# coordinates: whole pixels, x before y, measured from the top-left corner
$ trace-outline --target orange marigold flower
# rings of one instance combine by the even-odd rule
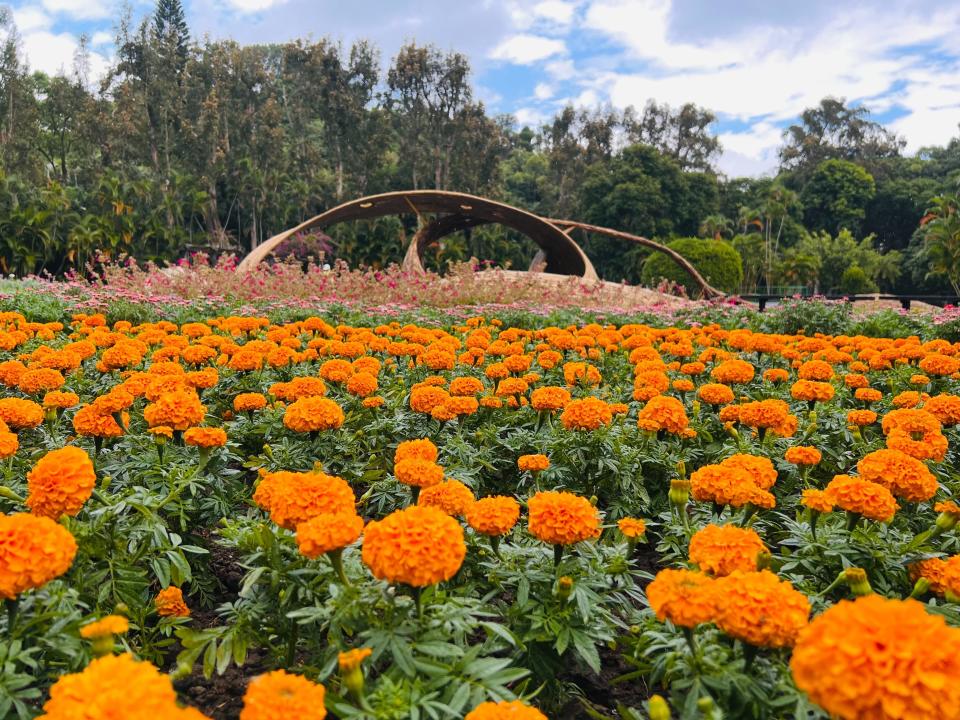
[[[519,504],[514,498],[503,496],[492,496],[479,499],[467,509],[466,516],[467,523],[477,532],[492,537],[498,537],[510,532],[518,521],[520,509]]]
[[[346,386],[347,391],[351,394],[360,397],[367,397],[374,394],[378,388],[378,379],[373,375],[366,372],[357,372],[348,379]]]
[[[724,360],[711,371],[711,377],[720,383],[727,384],[742,384],[749,383],[755,377],[755,369],[753,365],[746,361],[738,359]]]
[[[5,458],[13,456],[17,451],[19,447],[19,440],[17,435],[9,431],[5,424],[0,425],[0,458]]]
[[[227,434],[223,429],[211,427],[193,427],[187,429],[183,435],[183,440],[186,445],[204,448],[221,447],[225,445],[227,441]]]
[[[435,444],[431,440],[426,439],[419,439],[404,441],[399,444],[394,454],[394,464],[409,459],[419,459],[434,463],[438,460],[438,450]]]
[[[233,403],[233,408],[235,412],[251,412],[265,408],[267,404],[267,399],[262,393],[241,393],[234,398]]]
[[[759,555],[767,550],[756,531],[748,528],[741,528],[731,525],[718,526],[711,524],[694,533],[690,541],[689,550],[689,559],[703,572],[716,576],[724,576],[736,571],[750,572],[757,569]]]
[[[960,424],[960,397],[950,394],[939,394],[925,400],[923,409],[933,415],[943,426],[950,426]]]
[[[908,409],[897,409],[885,414],[881,424],[884,433],[887,437],[887,447],[899,450],[921,460],[925,459],[942,460],[947,448],[947,441],[942,432],[942,427],[938,419],[926,410]]]
[[[184,601],[182,592],[180,588],[175,586],[170,586],[158,592],[154,599],[157,614],[163,617],[187,617],[191,614],[190,610]]]
[[[73,427],[78,435],[105,438],[118,437],[123,434],[124,428],[118,423],[112,415],[98,412],[96,407],[92,405],[85,405],[76,411],[72,421]],[[125,412],[123,419],[125,425],[128,419]]]
[[[739,421],[746,426],[759,429],[769,429],[782,426],[790,414],[789,407],[784,401],[776,399],[768,399],[763,401],[749,402],[738,406]]]
[[[715,406],[723,405],[734,401],[734,394],[732,390],[729,386],[718,383],[709,383],[701,386],[698,391],[697,395],[702,401]]]
[[[807,465],[816,465],[822,460],[822,454],[817,448],[810,446],[794,446],[787,450],[784,457],[786,461],[792,464],[800,466]]]
[[[743,470],[749,475],[756,486],[763,490],[769,490],[777,481],[777,472],[770,460],[765,457],[746,454],[734,454],[721,462],[720,466],[726,468],[735,468]]]
[[[409,486],[423,488],[427,488],[443,482],[443,468],[434,462],[415,458],[408,458],[394,464],[394,474],[398,481]]]
[[[301,554],[309,558],[314,559],[324,554],[344,548],[357,540],[363,532],[364,523],[354,510],[335,513],[322,513],[296,525],[296,540]]]
[[[355,648],[348,651],[338,653],[338,668],[341,673],[346,674],[359,668],[364,660],[372,655],[372,649],[368,648]]]
[[[882,399],[883,395],[879,390],[867,387],[863,387],[855,390],[854,397],[858,400],[869,403],[872,402],[877,402]]]
[[[547,716],[534,707],[527,705],[519,700],[510,701],[483,702],[466,715],[465,720],[547,720]]]
[[[32,401],[18,398],[1,398],[0,403],[0,419],[8,425],[13,430],[27,429],[37,427],[43,422],[44,416],[43,408],[38,404]]]
[[[915,600],[886,599],[874,593],[851,601],[842,601],[827,609],[800,632],[789,664],[796,685],[828,713],[844,720],[893,720],[903,718],[937,718],[955,720],[960,717],[960,630],[948,626],[943,616],[930,614]]]
[[[324,362],[320,367],[319,372],[320,377],[327,381],[340,383],[345,382],[352,376],[355,370],[352,364],[346,360],[340,359],[332,359]]]
[[[484,388],[483,382],[477,378],[473,377],[458,377],[451,380],[448,391],[453,396],[468,396],[473,397],[483,392]]]
[[[127,632],[129,628],[129,622],[126,617],[118,615],[108,615],[101,619],[87,624],[80,628],[80,636],[86,639],[94,639],[116,635],[121,635]]]
[[[852,410],[847,413],[847,421],[848,425],[860,427],[870,425],[876,422],[877,418],[877,413],[870,410]]]
[[[791,386],[791,395],[794,399],[811,402],[818,401],[828,401],[834,397],[835,390],[832,384],[823,382],[819,382],[808,380],[799,380]]]
[[[949,376],[960,371],[960,359],[946,355],[934,354],[930,354],[919,361],[919,368],[928,375],[939,376]]]
[[[325,707],[325,687],[321,684],[312,682],[306,678],[279,669],[254,678],[249,684],[243,698],[244,704],[239,716],[239,720],[281,720],[287,718],[297,718],[297,720],[324,720],[327,715]]]
[[[338,429],[342,426],[345,416],[342,409],[335,401],[320,396],[310,396],[296,400],[285,408],[283,420],[284,426],[295,432],[315,432]]]
[[[321,514],[335,514],[345,512],[355,512],[356,498],[352,488],[342,478],[317,472],[301,473],[285,471],[279,471],[263,476],[253,496],[254,502],[269,513],[274,523],[291,531],[301,523]]]
[[[644,520],[636,518],[625,517],[618,520],[618,528],[625,537],[632,540],[643,536],[646,531],[646,525]]]
[[[666,396],[658,396],[649,400],[643,408],[639,411],[637,424],[640,429],[650,431],[657,432],[662,430],[674,434],[682,434],[688,427],[689,421],[683,404],[675,398]]]
[[[716,607],[715,621],[718,627],[728,635],[754,646],[775,648],[792,646],[801,630],[807,625],[810,612],[810,604],[807,597],[770,571],[764,570],[759,572],[735,572],[716,581],[715,589]]]
[[[448,392],[442,388],[428,385],[423,385],[412,388],[409,401],[410,407],[413,411],[426,414],[430,414],[434,408],[444,404],[448,400],[450,396]]]
[[[844,376],[844,382],[847,388],[855,389],[868,388],[869,386],[869,380],[865,375],[853,373],[851,373]]]
[[[42,586],[63,574],[70,568],[77,550],[77,544],[72,534],[65,528],[49,518],[26,513],[15,513],[11,515],[0,515],[0,598],[12,600],[24,591]]]
[[[498,382],[496,389],[495,394],[502,397],[518,395],[524,394],[529,390],[529,386],[524,380],[517,378],[506,378]]]
[[[659,571],[654,579],[646,588],[647,599],[658,620],[662,622],[668,620],[678,627],[693,628],[700,624],[712,621],[715,613],[714,580],[708,576],[701,573],[683,569],[664,569]]]
[[[528,528],[531,534],[541,541],[556,545],[570,545],[586,540],[598,537],[600,533],[600,520],[597,510],[587,499],[568,492],[545,491],[534,494],[528,501]]]
[[[940,558],[928,558],[908,565],[908,574],[912,582],[916,582],[919,578],[925,578],[930,584],[930,592],[941,597],[945,593],[947,588],[944,582],[944,572],[948,562]]]
[[[685,378],[681,378],[673,381],[671,385],[676,392],[682,393],[691,392],[695,388],[695,384],[691,381]]]
[[[27,475],[28,483],[28,495],[24,504],[35,514],[57,520],[63,515],[75,516],[90,497],[95,486],[96,476],[91,459],[84,450],[75,446],[66,447],[46,453]]]
[[[801,503],[806,507],[814,511],[822,513],[828,513],[833,511],[834,503],[830,496],[825,491],[814,489],[803,489]]]
[[[571,400],[570,392],[565,389],[560,387],[549,386],[535,389],[531,394],[530,399],[532,408],[538,412],[547,411],[553,411],[563,409]]]
[[[441,510],[433,507],[412,506],[386,516],[383,520],[370,522],[365,531],[361,557],[375,577],[393,584],[404,584],[414,587],[424,587],[450,579],[458,572],[466,554],[463,531],[459,523]]]
[[[799,379],[815,381],[830,381],[834,376],[833,366],[822,360],[810,360],[801,364],[797,371]]]
[[[362,405],[366,408],[376,408],[381,407],[385,403],[385,399],[380,396],[372,396],[363,399]]]
[[[232,370],[240,372],[248,372],[258,370],[262,368],[264,360],[264,355],[256,350],[244,349],[240,349],[231,356],[227,366]]]
[[[200,720],[205,717],[194,709],[180,709],[177,704],[177,697],[169,675],[161,672],[149,662],[136,660],[130,655],[125,653],[118,655],[107,655],[95,659],[81,672],[61,676],[50,690],[50,698],[44,705],[44,720],[62,720],[120,718],[127,720]]]
[[[535,473],[544,471],[550,467],[550,462],[548,456],[541,454],[531,454],[529,455],[523,455],[519,457],[517,462],[519,470],[523,471],[527,471]]]
[[[17,385],[19,390],[27,394],[35,394],[46,391],[55,390],[61,387],[65,382],[63,375],[57,370],[49,368],[40,368],[26,371],[19,376]]]
[[[602,426],[609,425],[612,420],[612,414],[606,402],[594,397],[588,397],[580,399],[572,400],[565,407],[561,416],[561,422],[567,430],[595,430]]]
[[[896,496],[911,502],[921,502],[929,499],[935,495],[938,487],[938,481],[923,462],[898,450],[882,449],[865,455],[857,464],[858,474],[864,479],[886,487]]]
[[[860,514],[867,518],[881,522],[889,522],[893,517],[899,506],[891,492],[887,488],[859,477],[855,477],[844,475],[837,475],[828,484],[825,491],[831,502],[846,511]]]
[[[912,408],[918,406],[926,396],[917,391],[908,391],[897,394],[892,400],[892,404],[897,408]]]
[[[43,399],[43,408],[67,409],[79,405],[80,399],[77,394],[70,392],[55,391],[46,392]]]
[[[690,477],[691,493],[694,499],[701,502],[712,502],[719,505],[728,505],[735,507],[751,504],[764,509],[769,509],[775,506],[775,499],[772,494],[757,485],[752,475],[745,469],[731,464],[726,466],[720,465],[707,465],[693,472]]]
[[[781,368],[771,368],[764,371],[762,376],[765,381],[775,384],[785,382],[789,379],[790,376],[788,370]]]
[[[459,517],[465,514],[475,500],[473,493],[465,484],[455,479],[443,481],[425,488],[419,493],[417,505],[436,507],[451,516]]]
[[[144,407],[144,417],[150,426],[159,425],[166,425],[180,431],[201,423],[206,413],[206,407],[200,401],[199,397],[193,389],[188,390],[176,390],[164,393],[154,402]]]
[[[578,385],[593,386],[599,385],[602,379],[601,375],[598,369],[589,363],[577,362],[569,362],[564,364],[563,369],[564,380],[568,386],[574,386]]]

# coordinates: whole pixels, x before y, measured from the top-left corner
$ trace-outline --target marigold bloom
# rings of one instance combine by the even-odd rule
[[[372,649],[368,648],[355,648],[348,651],[338,653],[338,667],[341,673],[347,673],[359,668],[364,660],[372,655]]]
[[[17,384],[18,389],[26,394],[36,394],[47,391],[56,390],[65,384],[65,380],[62,374],[57,370],[50,368],[40,368],[36,369],[28,369],[20,375]]]
[[[896,496],[911,502],[922,502],[934,496],[938,487],[938,481],[923,462],[900,451],[891,449],[883,449],[868,454],[857,463],[858,474],[864,479],[886,487]]]
[[[80,403],[80,398],[76,393],[58,391],[54,390],[46,393],[43,399],[42,404],[44,408],[65,409],[74,407]]]
[[[300,553],[306,557],[313,559],[330,552],[344,548],[357,540],[363,532],[364,524],[363,519],[352,510],[335,513],[322,513],[296,525],[296,539]]]
[[[0,515],[0,598],[11,600],[26,590],[40,587],[63,574],[70,568],[77,550],[77,544],[71,533],[65,528],[49,518],[25,513],[15,513],[11,515]]]
[[[187,429],[184,433],[183,440],[186,445],[202,448],[222,447],[227,443],[227,434],[222,428],[204,427],[193,427]]]
[[[900,507],[891,493],[887,488],[859,477],[855,477],[844,475],[836,475],[827,486],[825,491],[831,502],[846,511],[860,514],[867,518],[881,522],[889,522]]]
[[[892,720],[904,718],[939,718],[954,720],[960,717],[960,630],[948,626],[942,616],[927,613],[922,604],[913,600],[886,599],[874,593],[851,601],[842,601],[830,607],[800,632],[792,654],[790,665],[795,682],[817,705],[842,720]]]
[[[426,488],[439,484],[443,481],[443,468],[436,463],[416,458],[409,458],[396,463],[394,467],[394,474],[398,481],[408,486]]]
[[[788,462],[795,465],[801,466],[818,464],[822,458],[822,454],[817,448],[810,446],[795,446],[790,448],[785,452],[784,459]]]
[[[732,390],[729,386],[718,383],[709,383],[701,386],[698,391],[697,395],[702,401],[715,406],[723,405],[734,401],[734,394]]]
[[[174,586],[170,586],[160,591],[155,597],[154,602],[157,614],[162,617],[188,617],[191,613],[189,608],[184,601],[182,591],[179,587]]]
[[[704,574],[684,569],[668,569],[659,570],[654,580],[646,587],[647,599],[658,620],[662,622],[668,620],[678,627],[693,628],[700,624],[713,621],[715,611],[714,585],[716,581]]]
[[[947,426],[957,425],[960,421],[960,397],[950,394],[941,394],[927,398],[923,405],[923,409],[933,415],[942,425]]]
[[[442,405],[450,398],[449,393],[442,388],[426,385],[416,386],[411,390],[409,402],[412,410],[419,413],[430,414],[435,407]]]
[[[250,681],[243,699],[244,706],[239,715],[240,720],[281,720],[285,718],[296,718],[300,720],[324,720],[327,715],[325,707],[325,689],[323,685],[280,669],[259,676]]]
[[[50,698],[44,705],[43,720],[64,720],[120,718],[127,720],[198,720],[205,717],[195,710],[178,708],[176,694],[169,675],[161,672],[149,662],[136,660],[127,653],[118,655],[108,655],[95,659],[81,672],[61,676],[50,690]]]
[[[346,388],[349,393],[358,397],[367,397],[372,395],[378,390],[378,380],[373,374],[366,372],[357,372],[349,378],[346,384]]]
[[[690,487],[693,498],[701,502],[707,501],[720,505],[729,505],[733,507],[741,507],[747,504],[751,504],[761,508],[769,509],[775,507],[775,499],[773,495],[758,486],[750,473],[741,467],[730,465],[706,465],[693,472],[690,477]]]
[[[564,380],[568,386],[584,385],[589,386],[594,386],[599,385],[602,379],[599,370],[589,363],[577,362],[569,362],[564,364],[563,369]]]
[[[490,496],[478,500],[469,507],[466,512],[466,522],[478,533],[493,537],[499,537],[511,531],[519,519],[520,508],[519,504],[514,498],[503,496]]]
[[[868,403],[873,402],[877,402],[882,399],[883,395],[878,389],[866,387],[856,389],[854,395],[857,400]]]
[[[150,426],[161,425],[167,425],[176,430],[182,431],[201,423],[206,413],[206,407],[201,402],[195,391],[191,390],[177,390],[164,393],[153,403],[147,405],[144,409],[144,417]]]
[[[737,468],[746,471],[756,486],[762,490],[769,490],[776,482],[778,474],[771,461],[765,457],[738,453],[727,458],[720,463],[721,468]]]
[[[946,355],[934,354],[930,354],[919,361],[919,368],[928,375],[939,376],[949,376],[960,371],[960,359]]]
[[[571,400],[570,392],[563,388],[550,386],[535,389],[531,394],[530,399],[531,407],[538,412],[559,410],[564,408]]]
[[[877,413],[870,410],[852,410],[847,413],[847,423],[852,426],[863,427],[875,423],[877,419]]]
[[[365,531],[361,557],[375,577],[393,584],[404,584],[414,587],[424,587],[450,579],[457,573],[466,555],[463,531],[458,522],[435,507],[412,506],[392,513],[381,520],[370,522]]]
[[[125,412],[122,417],[124,426],[120,425],[113,416],[99,412],[93,405],[86,405],[77,410],[72,421],[73,427],[78,435],[99,438],[107,438],[118,437],[123,434],[124,428],[128,421],[128,417]]]
[[[801,630],[807,625],[810,611],[810,604],[806,596],[794,589],[788,581],[782,580],[770,571],[764,570],[757,572],[735,572],[716,581],[715,590],[715,622],[721,630],[732,637],[755,646],[776,648],[792,646]]]
[[[868,388],[869,386],[869,380],[865,375],[854,373],[849,373],[844,376],[844,383],[846,387],[853,389]]]
[[[363,407],[372,409],[380,407],[385,403],[385,399],[380,396],[372,396],[363,399],[362,403]]]
[[[517,462],[519,470],[523,471],[527,471],[535,473],[547,470],[550,466],[549,458],[545,455],[541,454],[520,455]]]
[[[465,484],[452,478],[424,488],[419,494],[417,503],[418,505],[435,507],[454,517],[461,517],[466,513],[475,500],[473,493]]]
[[[703,572],[716,576],[724,576],[736,571],[750,572],[757,570],[759,553],[766,552],[766,547],[755,530],[728,525],[720,526],[711,524],[694,533],[690,541],[689,550],[689,559]]]
[[[394,464],[409,459],[419,459],[434,463],[438,460],[438,450],[435,444],[431,440],[424,438],[404,441],[399,444],[394,454]]]
[[[355,513],[356,497],[350,485],[340,477],[317,472],[301,473],[284,471],[265,474],[253,495],[254,502],[269,513],[273,522],[286,529],[293,530],[301,523],[321,514]]]
[[[28,483],[28,494],[25,503],[32,513],[57,520],[63,515],[75,516],[90,497],[95,486],[96,478],[93,464],[86,451],[75,446],[66,447],[46,453],[27,475]]]
[[[746,361],[738,359],[730,359],[722,362],[711,371],[711,377],[718,382],[729,385],[734,384],[742,384],[749,383],[755,377],[755,369],[753,365]]]
[[[587,499],[568,492],[546,491],[537,493],[528,499],[528,526],[530,533],[540,540],[555,545],[571,545],[578,542],[598,537],[600,533],[600,522],[597,510]]]
[[[265,408],[267,404],[267,399],[262,393],[241,393],[234,398],[233,403],[233,408],[235,412],[251,412]]]
[[[835,391],[833,385],[829,383],[806,380],[799,380],[791,386],[791,395],[794,399],[812,402],[818,401],[823,402],[828,401],[834,397]]]
[[[644,407],[639,411],[637,424],[640,429],[650,431],[657,432],[662,430],[674,434],[682,434],[688,427],[689,421],[683,404],[675,398],[666,396],[656,396],[648,401]]]
[[[775,399],[744,403],[736,408],[739,412],[738,418],[741,423],[749,427],[760,429],[776,428],[782,425],[790,414],[789,407],[784,401]]]
[[[42,406],[32,401],[18,398],[1,398],[0,403],[0,419],[8,425],[13,430],[27,429],[37,427],[43,422],[44,414]]]
[[[797,374],[800,379],[815,381],[830,381],[834,376],[834,371],[832,366],[828,363],[822,360],[811,360],[802,363],[798,369]]]
[[[86,639],[94,639],[127,633],[129,626],[129,622],[126,617],[118,615],[109,615],[87,624],[80,628],[80,636]]]
[[[595,430],[602,426],[609,425],[612,420],[612,413],[606,402],[594,397],[587,397],[581,399],[571,400],[565,407],[561,416],[561,422],[567,430]]]
[[[624,536],[631,540],[642,537],[646,531],[646,525],[644,520],[636,518],[627,517],[618,520],[618,528]]]
[[[345,419],[342,408],[334,401],[323,397],[315,396],[309,396],[295,401],[285,408],[283,420],[284,426],[295,432],[316,432],[337,429],[341,427]]]
[[[786,382],[790,376],[789,372],[785,369],[781,368],[772,368],[764,371],[762,375],[763,379],[774,384]]]
[[[801,503],[806,507],[816,512],[825,513],[833,512],[834,503],[830,496],[824,491],[815,489],[805,489],[802,493],[802,498]]]
[[[548,720],[547,716],[534,707],[527,705],[519,700],[510,701],[486,702],[480,704],[466,715],[465,720]]]

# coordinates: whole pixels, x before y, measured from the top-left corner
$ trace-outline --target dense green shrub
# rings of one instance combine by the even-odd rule
[[[739,253],[727,242],[713,239],[681,238],[668,243],[667,247],[677,252],[690,261],[711,285],[723,291],[733,291],[740,287],[743,277],[743,264]],[[690,295],[697,295],[700,291],[686,271],[665,254],[657,252],[651,255],[644,264],[642,274],[644,284],[655,285],[663,278],[683,285]]]
[[[853,295],[873,293],[878,292],[878,286],[869,278],[864,270],[858,265],[851,265],[842,274],[839,288],[842,293]]]

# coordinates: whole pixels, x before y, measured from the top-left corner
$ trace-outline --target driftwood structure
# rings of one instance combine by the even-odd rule
[[[415,190],[386,193],[362,198],[339,205],[267,240],[247,255],[239,265],[240,270],[252,268],[267,257],[286,240],[303,231],[325,228],[340,222],[373,219],[390,215],[416,214],[420,219],[420,225],[406,252],[404,269],[424,272],[423,259],[427,247],[448,235],[481,225],[495,223],[515,230],[527,236],[540,247],[532,261],[529,271],[578,276],[588,281],[599,281],[595,268],[585,253],[570,235],[575,230],[598,234],[647,246],[668,256],[687,272],[700,289],[705,298],[723,296],[722,292],[712,287],[684,257],[661,244],[643,237],[608,228],[567,220],[547,219],[506,204],[469,194],[434,190]]]

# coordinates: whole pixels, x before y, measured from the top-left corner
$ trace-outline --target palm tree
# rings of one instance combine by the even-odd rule
[[[699,229],[699,236],[705,238],[712,238],[716,240],[721,240],[732,234],[732,223],[728,218],[720,214],[713,214],[704,218],[700,224]]]
[[[921,233],[930,268],[928,276],[935,275],[945,276],[956,294],[960,296],[960,212],[960,195],[943,195],[933,199],[932,204],[920,222]]]

